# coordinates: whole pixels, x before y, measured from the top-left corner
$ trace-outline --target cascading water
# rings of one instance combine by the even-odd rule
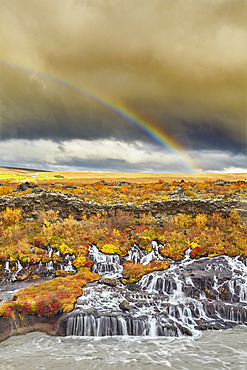
[[[135,245],[130,249],[125,259],[131,261],[135,264],[140,263],[143,265],[145,265],[156,260],[164,260],[163,256],[160,255],[159,250],[159,245],[154,240],[152,243],[152,251],[150,252],[149,253]]]
[[[10,268],[10,264],[8,260],[7,259],[5,266],[6,273],[7,272],[11,272]]]
[[[42,259],[36,264],[32,264],[29,262],[22,262],[18,260],[14,262],[6,261],[4,268],[0,272],[0,284],[3,285],[7,283],[10,283],[27,279],[32,279],[32,276],[37,276],[37,274],[42,277],[51,277],[55,275],[56,270],[62,270],[66,272],[76,274],[76,269],[73,265],[73,260],[75,259],[75,255],[70,255],[60,256],[60,253],[48,245],[46,255],[50,259],[48,262],[42,263]],[[52,256],[55,254],[59,257],[59,262],[53,262]]]
[[[141,262],[148,263],[159,257],[159,245],[154,241],[151,253],[141,250],[138,246],[134,245],[122,261],[118,255],[107,255],[101,252],[94,246],[90,247],[88,257],[93,260],[93,270],[102,276],[101,281],[87,285],[83,291],[83,295],[78,299],[73,311],[65,316],[62,320],[59,331],[63,335],[95,336],[118,335],[161,336],[201,335],[199,330],[228,328],[238,324],[246,324],[247,320],[246,288],[247,274],[247,266],[238,258],[232,258],[225,256],[192,260],[189,256],[190,249],[185,254],[183,260],[178,263],[171,261],[171,267],[164,271],[156,271],[144,276],[137,284],[122,285],[122,263],[126,260],[130,260],[135,263]],[[115,277],[116,286],[101,284],[106,276]],[[122,304],[127,301],[127,306]]]
[[[91,245],[89,248],[89,252],[88,256],[93,262],[92,272],[97,272],[97,273],[102,276],[107,274],[108,275],[121,277],[122,275],[123,267],[120,263],[120,256],[116,254],[105,254],[99,251],[97,247],[95,245]]]
[[[16,265],[16,273],[20,272],[23,268],[23,267],[20,262],[21,261],[17,260]]]

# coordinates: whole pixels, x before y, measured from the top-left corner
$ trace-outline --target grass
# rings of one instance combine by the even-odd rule
[[[66,183],[73,185],[77,185],[77,183],[84,184],[90,184],[101,180],[108,181],[121,181],[134,182],[138,184],[158,182],[156,181],[162,180],[167,182],[176,181],[180,182],[181,180],[188,181],[202,182],[206,180],[216,181],[218,179],[226,181],[236,181],[240,180],[243,181],[247,180],[247,173],[196,173],[192,174],[188,173],[127,173],[95,172],[45,172],[37,170],[27,170],[15,168],[12,169],[0,167],[0,180],[11,180],[14,182],[18,180],[32,181],[37,183],[50,180],[56,180],[57,183],[66,181]],[[35,176],[35,174],[39,174],[39,176]]]

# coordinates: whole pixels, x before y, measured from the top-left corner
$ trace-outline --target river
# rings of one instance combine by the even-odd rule
[[[205,369],[226,369],[243,370],[247,369],[247,327],[242,327],[221,331],[206,331],[197,339],[189,337],[171,338],[160,337],[155,338],[147,337],[54,337],[41,333],[36,332],[21,336],[12,337],[0,344],[0,369],[11,369],[24,370],[43,369],[47,370],[54,369],[68,370],[72,369],[123,370],[129,369],[133,370],[180,369],[200,370]]]

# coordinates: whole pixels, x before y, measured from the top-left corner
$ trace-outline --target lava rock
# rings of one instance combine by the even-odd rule
[[[39,186],[32,184],[30,184],[30,183],[26,181],[25,183],[22,183],[17,186],[15,190],[16,191],[25,191],[29,189],[29,188],[34,189],[32,188],[36,188]]]
[[[119,305],[120,309],[122,309],[124,311],[129,311],[130,309],[130,305],[128,301],[127,300],[123,300]]]
[[[104,278],[100,281],[103,285],[104,284],[111,286],[116,286],[117,284],[117,282],[115,278]]]

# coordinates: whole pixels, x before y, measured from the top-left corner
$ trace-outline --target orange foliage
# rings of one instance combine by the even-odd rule
[[[14,311],[34,315],[49,316],[57,314],[63,314],[72,310],[77,299],[82,293],[82,288],[86,283],[99,280],[100,276],[98,274],[92,273],[89,269],[83,268],[75,276],[61,277],[54,278],[53,280],[37,285],[32,285],[24,289],[20,289],[15,295],[12,301],[4,304],[0,308],[0,316],[6,317],[10,317],[14,315]]]
[[[169,262],[167,261],[154,261],[145,265],[139,264],[141,263],[134,264],[133,262],[129,261],[123,265],[123,278],[128,279],[129,283],[134,283],[140,280],[142,276],[148,273],[155,271],[164,270],[168,268],[169,266]]]

